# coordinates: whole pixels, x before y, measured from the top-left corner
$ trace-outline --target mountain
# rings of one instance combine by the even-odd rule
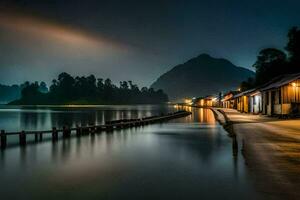
[[[225,92],[233,89],[237,89],[240,83],[250,77],[254,77],[255,73],[247,69],[233,65],[231,62],[225,59],[214,58],[207,54],[202,54],[190,60],[183,64],[178,65],[174,67],[169,71],[165,73],[156,80],[151,86],[152,88],[157,89],[161,89],[169,95],[170,100],[179,100],[185,97],[197,97],[209,95],[216,94],[222,91]]]

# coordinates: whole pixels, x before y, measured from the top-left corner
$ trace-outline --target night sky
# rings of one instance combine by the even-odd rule
[[[287,40],[286,35],[290,27],[300,25],[300,0],[254,0],[250,1],[232,0],[180,0],[153,0],[149,1],[115,0],[15,0],[0,0],[0,83],[10,84],[36,80],[49,82],[61,72],[65,71],[73,75],[87,75],[92,73],[99,77],[105,78],[109,77],[116,83],[122,80],[132,80],[142,86],[148,86],[160,75],[175,65],[183,62],[202,53],[208,53],[215,57],[223,57],[231,60],[234,64],[251,69],[259,50],[266,47],[283,48]]]

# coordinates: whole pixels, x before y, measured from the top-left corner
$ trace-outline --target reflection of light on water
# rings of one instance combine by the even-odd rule
[[[189,108],[194,114],[184,118],[177,119],[176,123],[154,124],[138,128],[133,128],[106,133],[73,138],[66,140],[60,140],[56,143],[47,142],[36,145],[28,145],[23,154],[18,147],[0,154],[0,170],[6,172],[1,174],[1,195],[10,193],[4,187],[13,183],[16,199],[21,199],[24,190],[29,200],[37,194],[43,196],[48,194],[57,195],[59,199],[63,199],[82,196],[83,190],[89,199],[102,194],[117,193],[121,196],[141,196],[140,190],[136,190],[136,185],[142,185],[150,195],[159,196],[164,199],[176,198],[177,192],[167,189],[152,191],[154,182],[158,188],[163,188],[168,181],[173,179],[172,188],[181,188],[180,195],[185,195],[187,199],[191,199],[190,194],[197,196],[214,196],[210,199],[219,199],[226,195],[245,199],[243,195],[253,194],[252,190],[248,191],[248,176],[244,174],[244,165],[238,165],[239,169],[237,177],[232,165],[231,142],[224,132],[215,125],[210,124],[214,119],[212,111],[208,109]],[[111,110],[99,113],[99,118],[111,117],[116,110]],[[220,183],[220,192],[216,193],[208,192],[214,190],[217,182]],[[228,190],[227,186],[238,185],[232,190]],[[146,113],[147,108],[140,108],[141,113]],[[80,113],[80,117],[85,117],[87,113]],[[94,116],[95,109],[91,109],[91,115]],[[120,109],[120,113],[126,114],[126,111]],[[137,115],[134,109],[132,115]],[[69,113],[66,118],[71,119]],[[22,181],[20,181],[20,174],[22,174]],[[53,119],[59,115],[55,114]],[[205,190],[198,190],[205,187]],[[53,113],[49,113],[50,118]]]
[[[26,113],[26,112],[31,113],[31,112],[40,113],[49,113],[47,112],[59,113],[63,111],[56,111],[48,109],[24,109],[16,108],[14,109],[0,108],[0,112],[19,112],[17,113],[21,112]]]
[[[185,110],[189,112],[192,112],[192,107],[190,106],[178,106],[178,108],[177,106],[178,110]]]
[[[215,118],[212,111],[209,109],[200,108],[198,111],[199,119],[199,121],[203,123],[214,124],[216,123]]]
[[[125,118],[139,118],[147,116],[157,115],[164,113],[175,111],[175,110],[172,106],[164,105],[113,105],[115,106],[107,105],[98,105],[94,106],[90,105],[70,105],[68,106],[0,106],[0,128],[10,132],[13,131],[19,131],[23,130],[27,131],[34,130],[50,130],[54,127],[61,128],[66,125],[73,127],[77,125],[99,124],[103,124],[107,121]]]
[[[187,110],[190,112],[192,112],[192,107],[188,106]]]

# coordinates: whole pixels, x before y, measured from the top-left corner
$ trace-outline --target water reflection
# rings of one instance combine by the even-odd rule
[[[29,145],[24,148],[8,148],[0,154],[1,165],[0,184],[0,192],[5,199],[120,199],[221,199],[256,199],[256,194],[248,181],[242,160],[234,159],[231,140],[224,131],[222,127],[215,123],[213,114],[210,110],[202,109],[192,109],[193,115],[165,123],[114,131],[109,134],[105,133],[90,135],[58,141],[54,143],[50,141],[33,145]],[[48,124],[47,120],[51,119],[51,125],[55,123],[60,124],[67,119],[72,119],[73,123],[86,122],[80,117],[87,117],[98,122],[108,118],[121,118],[125,116],[139,116],[162,112],[153,106],[151,111],[147,108],[133,109],[127,109],[123,108],[118,111],[114,109],[74,109],[66,112],[62,109],[49,109],[49,115],[45,115],[45,124]],[[36,120],[28,121],[42,126],[38,116]],[[13,186],[14,190],[7,188],[7,184]]]
[[[142,105],[140,106],[102,106],[66,107],[46,107],[32,107],[0,106],[0,129],[3,129],[7,131],[34,130],[39,130],[52,129],[52,127],[60,128],[66,125],[74,127],[78,124],[80,125],[97,124],[102,124],[106,121],[127,118],[139,118],[147,116],[156,115],[169,112],[176,111],[172,106],[156,105]]]
[[[216,123],[214,116],[211,111],[210,109],[196,108],[194,108],[190,106],[185,106],[177,105],[172,107],[175,109],[180,110],[185,110],[191,112],[193,111],[194,113],[194,115],[190,116],[185,120],[186,122],[189,121],[194,120],[192,121],[208,124],[212,124],[212,125]]]

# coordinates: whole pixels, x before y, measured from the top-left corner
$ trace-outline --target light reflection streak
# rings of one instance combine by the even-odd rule
[[[95,35],[85,32],[81,30],[70,27],[68,27],[49,21],[29,16],[12,13],[6,13],[4,12],[0,14],[0,27],[8,30],[30,35],[33,36],[41,37],[45,40],[61,42],[68,45],[82,47],[97,48],[105,46],[106,47],[111,46],[115,48],[122,46],[119,44],[117,44],[103,36]]]

